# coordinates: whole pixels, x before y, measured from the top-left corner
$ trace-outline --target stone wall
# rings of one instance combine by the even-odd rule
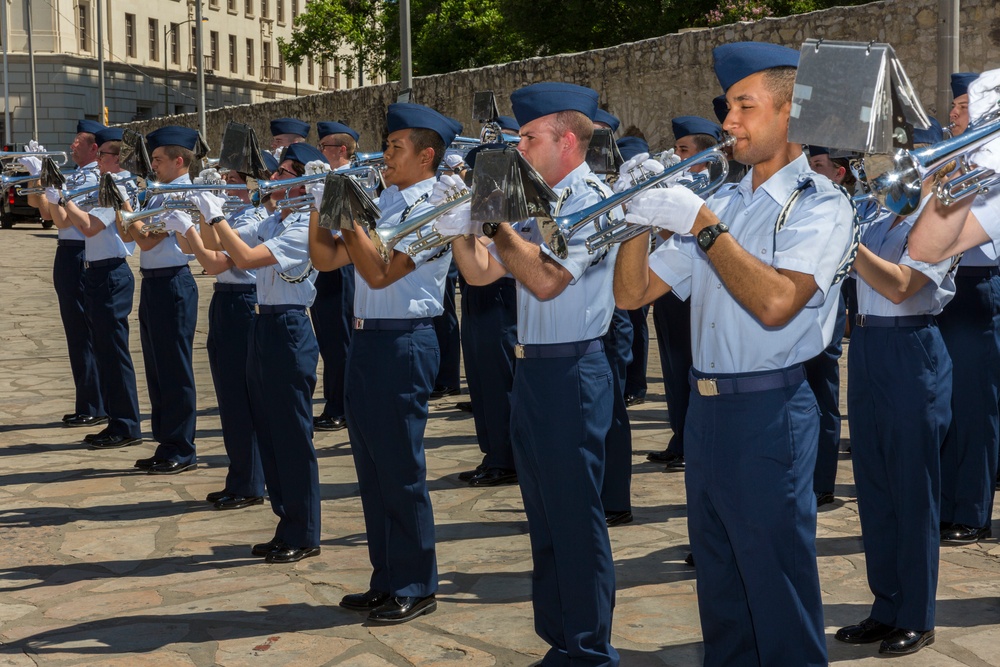
[[[471,120],[472,93],[478,90],[494,90],[502,113],[510,113],[509,93],[524,85],[545,80],[567,81],[589,86],[601,92],[601,105],[622,119],[622,127],[637,126],[655,149],[671,144],[670,118],[688,114],[714,118],[710,100],[721,92],[712,69],[711,49],[719,44],[745,40],[768,41],[798,48],[806,38],[888,42],[893,46],[930,114],[940,116],[935,108],[938,0],[886,0],[862,6],[830,9],[796,16],[683,32],[589,52],[532,59],[454,73],[418,78],[414,81],[413,101],[429,105],[464,122],[467,134],[478,135],[478,125]],[[397,99],[398,83],[216,110],[206,114],[209,143],[218,145],[226,122],[233,120],[254,125],[265,148],[269,142],[268,120],[288,116],[310,121],[345,119],[361,133],[362,150],[379,150],[384,136],[384,114],[386,106]],[[1000,4],[994,0],[963,0],[961,4],[961,70],[976,71],[1000,67]],[[161,119],[131,125],[143,133],[168,123]],[[196,115],[174,117],[169,120],[197,128]]]

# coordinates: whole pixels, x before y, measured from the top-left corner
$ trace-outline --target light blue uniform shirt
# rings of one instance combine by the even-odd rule
[[[265,305],[294,305],[311,306],[316,296],[315,282],[316,272],[310,265],[308,277],[300,282],[292,283],[282,278],[279,273],[290,279],[298,278],[306,269],[309,258],[308,246],[309,212],[292,212],[283,221],[279,209],[259,224],[256,235],[247,244],[253,247],[263,244],[270,250],[278,263],[255,269],[258,303]]]
[[[236,212],[227,219],[230,225],[243,241],[252,246],[256,245],[260,225],[267,217],[266,210],[261,207],[248,206]],[[233,267],[217,275],[217,282],[228,284],[256,284],[255,270],[244,270],[234,266]]]
[[[543,238],[534,217],[513,225],[523,238],[541,246],[542,252],[569,272],[572,277],[566,288],[556,297],[543,301],[517,281],[517,323],[518,339],[521,344],[543,344],[577,342],[601,337],[607,332],[614,309],[613,284],[614,263],[617,255],[617,245],[608,253],[590,254],[585,245],[586,238],[592,231],[588,225],[569,240],[567,259],[558,259],[543,242]],[[562,179],[553,189],[559,195],[568,187],[572,191],[561,205],[560,214],[572,213],[596,204],[611,192],[598,178],[586,163],[582,163]],[[496,246],[490,245],[490,251],[497,260],[501,262]]]
[[[752,191],[752,170],[737,184],[725,185],[705,203],[730,229],[730,233],[743,249],[769,266],[811,275],[819,288],[804,308],[783,327],[765,327],[731,295],[705,255],[690,237],[674,235],[650,256],[650,267],[682,300],[690,298],[693,364],[698,371],[709,375],[776,370],[807,361],[820,353],[833,339],[840,289],[831,285],[851,241],[854,210],[847,197],[826,178],[811,171],[805,156],[800,156]],[[775,225],[780,212],[801,179],[812,178],[816,187],[801,195],[782,229],[775,234]]]
[[[143,250],[140,254],[140,269],[152,269],[176,267],[185,265],[193,258],[181,250],[178,244],[174,233],[169,233],[163,240],[150,250]],[[165,198],[163,195],[155,195],[146,202],[145,209],[151,209],[160,207]],[[190,214],[183,211],[171,211],[149,219],[150,223],[157,221],[163,216],[170,215],[186,217],[190,220]],[[190,176],[186,173],[170,182],[174,184],[191,184]]]
[[[411,258],[416,268],[405,276],[382,289],[374,289],[365,281],[360,272],[356,272],[354,312],[357,319],[414,319],[434,317],[443,313],[444,286],[451,259],[450,248],[442,253],[442,248],[433,248],[424,251]],[[388,187],[377,201],[382,214],[377,224],[378,229],[399,225],[404,212],[408,221],[434,208],[425,200],[418,202],[423,196],[430,197],[436,178],[428,178],[400,191],[396,186]],[[395,247],[401,251],[417,239],[417,233],[413,232],[401,240]],[[424,231],[430,231],[429,225],[424,227]]]
[[[997,266],[1000,255],[1000,199],[995,188],[986,195],[977,195],[974,200],[971,211],[993,240],[964,252],[959,266]]]
[[[95,161],[83,166],[79,166],[72,172],[65,174],[66,183],[65,188],[70,190],[97,185],[98,181],[98,177],[97,162]],[[58,238],[62,240],[76,240],[85,241],[87,237],[76,227],[72,225],[64,229],[58,229]]]
[[[96,235],[85,239],[86,246],[85,251],[87,261],[91,262],[112,258],[124,258],[133,254],[135,246],[134,242],[125,243],[117,232],[116,211],[109,207],[95,207],[88,210],[92,220],[97,219],[104,225],[104,229]],[[120,191],[124,190],[123,196],[133,200],[130,191],[134,191],[135,187],[133,181],[127,181],[118,186]],[[123,181],[132,175],[127,171],[122,171],[112,176],[117,181]]]
[[[908,235],[928,199],[926,197],[917,210],[894,226],[895,213],[887,212],[876,222],[862,228],[861,243],[881,258],[896,264],[908,266],[926,276],[930,280],[920,290],[899,304],[894,304],[871,287],[858,274],[857,287],[858,309],[859,314],[881,316],[938,315],[955,294],[954,274],[951,270],[953,263],[953,257],[934,264],[917,261],[911,258],[906,247]]]

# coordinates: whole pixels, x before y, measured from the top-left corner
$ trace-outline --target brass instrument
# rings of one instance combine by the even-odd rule
[[[415,232],[419,235],[417,241],[405,250],[408,255],[413,256],[422,250],[446,244],[442,235],[436,231],[426,240],[419,230],[456,207],[470,200],[472,195],[470,191],[465,191],[430,210],[392,227],[380,228],[374,228],[369,231],[369,236],[384,262],[389,263],[392,251],[397,244],[404,238]],[[432,243],[431,239],[435,233],[437,237]],[[424,245],[418,246],[422,241]],[[419,248],[410,250],[415,246]]]

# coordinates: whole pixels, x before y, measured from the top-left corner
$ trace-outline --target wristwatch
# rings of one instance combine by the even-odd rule
[[[482,230],[484,235],[488,238],[494,238],[498,231],[502,223],[496,222],[487,222],[482,224]]]
[[[707,252],[712,246],[720,235],[729,232],[728,226],[724,223],[717,223],[719,224],[709,226],[701,230],[697,236],[697,241],[702,251]]]
[[[218,216],[214,217],[208,221],[209,226],[213,226],[216,224],[225,220],[225,216]]]

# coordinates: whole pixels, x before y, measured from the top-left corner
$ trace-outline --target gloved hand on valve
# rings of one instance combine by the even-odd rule
[[[664,171],[664,166],[658,162],[650,158],[648,153],[643,152],[638,154],[624,163],[619,170],[619,175],[613,187],[614,192],[621,192]]]
[[[459,196],[467,189],[464,182],[460,177],[453,175],[443,174],[435,184],[428,200],[429,205],[436,207]]]
[[[320,181],[309,184],[306,188],[307,194],[314,199],[314,210],[319,211],[323,200],[325,189],[325,181]]]
[[[704,203],[702,199],[685,187],[681,186],[672,186],[664,188],[651,188],[636,195],[627,205],[626,221],[633,224],[652,226],[679,234],[689,234],[700,210]]]
[[[45,197],[48,202],[53,205],[58,205],[61,199],[62,194],[59,188],[53,187],[45,187]]]
[[[193,192],[187,195],[188,201],[195,205],[201,213],[205,220],[207,222],[217,217],[224,217],[223,206],[225,199],[222,197],[211,192]]]
[[[194,225],[189,215],[178,211],[171,211],[164,214],[161,220],[164,224],[164,228],[168,231],[174,232],[183,237]]]
[[[31,156],[17,158],[18,163],[20,164],[28,171],[29,175],[35,177],[39,175],[41,170],[42,162],[40,158]]]

